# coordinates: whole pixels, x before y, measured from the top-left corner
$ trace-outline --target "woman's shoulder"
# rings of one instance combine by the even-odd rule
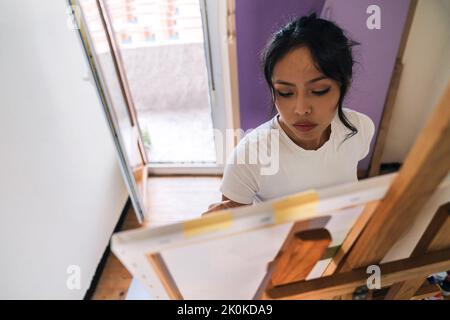
[[[273,119],[265,122],[253,129],[242,132],[241,130],[241,137],[238,143],[233,149],[231,154],[227,156],[227,164],[239,164],[248,168],[252,168],[252,170],[256,170],[261,166],[260,159],[260,153],[271,155],[272,153],[272,149],[277,149],[278,143],[274,144],[273,143],[272,139],[277,140],[279,139],[279,134],[274,126]]]
[[[276,129],[274,122],[276,118],[275,117],[261,124],[255,128],[247,130],[243,135],[238,144],[238,147],[242,147],[250,145],[256,144],[263,139],[270,139],[273,132],[272,130]]]
[[[342,108],[343,112],[347,118],[352,124],[356,126],[358,130],[370,129],[375,126],[372,120],[369,116],[365,114],[352,109],[346,108]]]
[[[352,109],[346,108],[342,108],[343,112],[346,117],[349,121],[358,131],[356,136],[360,137],[364,140],[371,140],[374,134],[375,130],[375,126],[373,120],[367,115],[358,111]],[[344,128],[348,131],[350,129]]]
[[[343,112],[351,124],[356,127],[358,131],[356,135],[357,139],[356,140],[357,143],[362,146],[360,158],[361,159],[365,157],[369,151],[370,145],[374,135],[375,131],[375,126],[373,120],[367,115],[358,111],[347,108],[343,108]]]

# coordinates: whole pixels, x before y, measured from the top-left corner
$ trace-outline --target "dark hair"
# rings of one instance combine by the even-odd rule
[[[342,29],[332,22],[323,19],[317,18],[315,12],[308,16],[304,16],[289,22],[273,35],[265,47],[261,57],[262,66],[265,78],[271,92],[272,100],[271,116],[273,116],[275,111],[274,100],[274,88],[272,82],[272,76],[275,65],[281,59],[289,52],[300,47],[307,47],[311,53],[314,62],[317,69],[321,71],[324,75],[338,82],[340,89],[340,97],[338,103],[338,116],[342,123],[351,131],[344,140],[348,139],[358,132],[357,128],[351,124],[343,112],[342,108],[342,104],[351,82],[354,62],[352,55],[352,47],[360,44],[347,37]]]

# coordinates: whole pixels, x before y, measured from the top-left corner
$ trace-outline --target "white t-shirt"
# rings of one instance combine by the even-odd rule
[[[358,129],[358,133],[343,142],[347,134],[352,132],[342,124],[336,112],[331,124],[331,133],[329,139],[318,150],[305,150],[293,142],[279,125],[278,114],[270,120],[264,123],[243,137],[227,160],[220,190],[228,198],[238,203],[249,204],[268,200],[312,189],[317,189],[349,182],[357,181],[357,165],[360,160],[367,156],[374,133],[374,123],[369,117],[356,111],[344,108],[343,111],[350,123]],[[255,149],[258,153],[252,153]]]

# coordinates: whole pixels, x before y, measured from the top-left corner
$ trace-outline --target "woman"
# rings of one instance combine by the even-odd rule
[[[311,189],[316,189],[349,182],[357,181],[357,163],[368,154],[374,131],[374,125],[370,118],[358,112],[343,108],[342,104],[351,82],[354,62],[351,49],[356,43],[348,39],[340,28],[331,22],[318,18],[313,14],[290,22],[275,34],[266,46],[262,56],[262,62],[264,73],[277,113],[272,119],[258,127],[241,140],[228,160],[224,172],[221,188],[222,202],[209,206],[207,213],[218,210],[245,205],[280,197]],[[257,140],[263,137],[270,141],[269,134],[270,130],[278,130],[278,150],[274,150],[279,162],[279,168],[272,174],[262,175],[262,163],[236,163],[237,157],[248,159],[250,149],[255,151]],[[270,144],[269,152],[276,144]]]

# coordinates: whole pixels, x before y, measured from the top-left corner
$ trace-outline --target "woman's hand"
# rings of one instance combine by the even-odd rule
[[[216,203],[209,205],[208,209],[206,212],[202,213],[202,216],[208,214],[213,213],[211,212],[222,210],[237,207],[244,206],[247,204],[243,204],[235,202],[222,195],[222,201],[218,203]]]

